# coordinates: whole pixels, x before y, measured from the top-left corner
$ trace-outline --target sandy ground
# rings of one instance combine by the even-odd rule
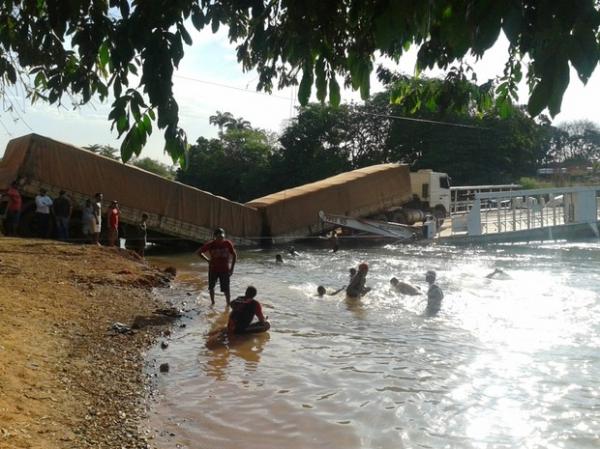
[[[146,326],[132,334],[118,334],[110,330],[113,322],[120,322],[131,325],[137,315],[152,316],[156,309],[164,306],[150,289],[165,282],[164,274],[144,263],[127,251],[110,248],[64,244],[52,241],[0,238],[0,448],[151,448],[137,431],[138,418],[144,413],[145,385],[143,353],[166,326]]]

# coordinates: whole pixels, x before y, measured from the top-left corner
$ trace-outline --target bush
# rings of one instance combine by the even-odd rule
[[[522,189],[538,189],[554,187],[556,186],[553,183],[529,177],[521,177],[518,182],[522,187]]]

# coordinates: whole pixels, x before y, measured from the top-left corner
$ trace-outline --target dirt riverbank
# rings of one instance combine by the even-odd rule
[[[110,248],[64,244],[52,241],[0,238],[0,448],[142,448],[151,447],[137,432],[137,420],[144,410],[145,382],[143,371],[143,351],[166,329],[165,325],[144,327],[131,334],[120,334],[110,330],[114,321],[132,325],[136,316],[156,316],[153,312],[164,306],[151,288],[165,282],[165,275],[126,251]]]

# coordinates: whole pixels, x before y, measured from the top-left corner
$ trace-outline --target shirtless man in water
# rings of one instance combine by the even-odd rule
[[[366,276],[368,272],[368,263],[362,263],[358,266],[358,270],[351,280],[346,290],[347,296],[354,298],[358,298],[364,295],[369,292],[371,288],[365,286],[366,280]]]
[[[441,303],[444,296],[442,291],[440,287],[435,284],[436,276],[435,271],[427,271],[425,278],[429,286],[427,294],[428,298],[427,305],[425,313],[429,316],[434,316],[438,313],[441,308]]]
[[[398,280],[397,278],[393,277],[390,281],[392,288],[398,293],[406,295],[419,295],[421,292],[416,288],[404,282]]]

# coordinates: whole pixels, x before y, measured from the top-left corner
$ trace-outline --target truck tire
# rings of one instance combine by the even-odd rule
[[[423,211],[416,209],[402,208],[404,209],[399,210],[395,212],[396,222],[407,225],[412,225],[420,221],[424,221],[425,215]]]

